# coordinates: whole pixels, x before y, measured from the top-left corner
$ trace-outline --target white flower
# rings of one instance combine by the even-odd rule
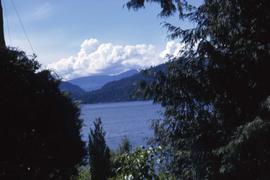
[[[132,174],[131,176],[130,174],[128,177],[128,180],[132,180],[133,178]]]
[[[129,176],[125,175],[124,178],[126,180],[133,180],[134,179],[132,175],[127,175]]]

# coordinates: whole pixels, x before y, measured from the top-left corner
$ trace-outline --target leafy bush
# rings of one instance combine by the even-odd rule
[[[91,180],[91,175],[88,167],[83,167],[79,168],[78,176],[77,176],[74,178],[72,179],[77,180]]]
[[[174,179],[169,174],[163,173],[158,170],[159,166],[160,160],[157,155],[161,149],[160,147],[156,148],[154,148],[150,147],[146,149],[144,148],[138,148],[133,152],[128,152],[116,155],[113,158],[113,164],[115,165],[114,170],[116,175],[111,179],[114,180],[130,180],[135,179],[133,180],[155,179]]]

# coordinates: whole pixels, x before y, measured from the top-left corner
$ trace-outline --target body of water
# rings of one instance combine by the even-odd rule
[[[106,141],[110,148],[114,149],[118,147],[119,144],[125,136],[129,138],[133,147],[146,144],[146,138],[153,136],[153,131],[150,127],[152,120],[161,118],[162,109],[160,105],[154,104],[150,101],[139,101],[137,102],[111,103],[103,104],[97,104],[81,105],[81,117],[83,120],[83,127],[82,132],[83,138],[86,142],[88,140],[88,136],[90,129],[90,127],[93,128],[93,122],[96,118],[100,117],[102,121],[104,130],[106,131]]]

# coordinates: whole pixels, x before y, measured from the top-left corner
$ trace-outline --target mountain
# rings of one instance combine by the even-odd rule
[[[138,73],[138,71],[136,70],[129,70],[129,71],[122,73],[118,75],[97,75],[84,77],[78,78],[68,81],[69,82],[80,87],[81,88],[85,91],[91,91],[99,89],[107,83],[108,83],[112,81],[116,81],[121,79],[126,78]]]
[[[144,98],[140,97],[134,95],[139,87],[140,83],[140,82],[144,81],[148,83],[153,82],[151,81],[156,80],[152,77],[146,76],[144,72],[140,72],[132,76],[115,81],[110,82],[106,84],[100,89],[85,93],[85,94],[80,97],[80,100],[84,103],[96,103],[113,102],[132,101],[137,100],[141,100]],[[167,71],[167,64],[163,64],[149,69],[148,71],[151,73],[156,73],[160,71],[165,72]]]
[[[63,92],[65,92],[69,94],[73,99],[77,99],[84,94],[85,94],[85,91],[79,87],[71,83],[62,81],[59,86],[60,90]]]

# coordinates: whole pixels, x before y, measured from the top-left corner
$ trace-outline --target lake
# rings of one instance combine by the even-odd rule
[[[151,120],[158,119],[162,117],[161,113],[162,109],[160,105],[154,104],[150,101],[137,101],[135,102],[129,102],[98,104],[93,104],[81,105],[81,117],[83,121],[82,135],[84,140],[87,141],[90,127],[93,128],[93,122],[96,118],[100,117],[102,121],[104,130],[106,131],[106,141],[108,145],[111,149],[116,149],[121,142],[124,136],[128,137],[133,147],[146,144],[146,138],[153,136],[153,130],[150,130]]]

